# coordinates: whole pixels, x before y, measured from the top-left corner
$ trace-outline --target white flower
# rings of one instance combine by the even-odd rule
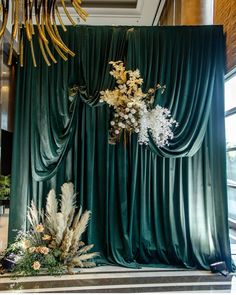
[[[118,114],[122,117],[125,115],[123,114],[125,113],[121,112]]]
[[[109,123],[113,126],[116,124],[114,123],[116,122],[112,121]]]
[[[127,119],[129,118],[128,115],[124,115],[124,119],[128,120]]]
[[[123,84],[118,86],[120,90],[121,93],[126,93],[127,92],[127,88],[126,84]]]
[[[149,136],[148,133],[149,131],[154,141],[158,147],[162,147],[166,145],[168,145],[169,139],[173,139],[173,134],[172,127],[177,125],[177,122],[171,118],[170,117],[170,112],[169,110],[158,105],[155,108],[150,111],[145,110],[143,114],[140,119],[140,124],[139,143],[146,144],[148,144],[149,140]]]
[[[131,122],[134,123],[135,123],[136,120],[133,118],[131,118]]]
[[[120,127],[124,126],[123,125],[122,122],[119,122],[118,125]]]
[[[132,103],[130,102],[128,102],[127,105],[128,108],[131,108],[132,107]]]
[[[133,76],[137,78],[141,77],[140,76],[140,72],[139,69],[135,69],[137,70],[133,71]]]
[[[115,134],[119,134],[120,133],[119,130],[115,130]]]
[[[130,110],[128,107],[124,110],[127,112],[131,111]]]
[[[136,113],[136,110],[135,109],[131,109],[131,113],[134,114]]]

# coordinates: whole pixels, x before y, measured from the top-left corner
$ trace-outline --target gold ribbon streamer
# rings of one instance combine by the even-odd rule
[[[8,64],[11,66],[14,52],[14,44],[18,43],[17,53],[20,58],[20,65],[23,66],[24,54],[24,40],[29,42],[33,64],[36,68],[37,65],[34,46],[38,45],[41,53],[46,64],[49,66],[51,65],[49,58],[55,63],[58,63],[52,52],[48,44],[51,43],[61,58],[66,61],[68,59],[67,55],[75,56],[75,53],[71,50],[68,47],[63,41],[58,29],[57,20],[63,31],[67,31],[65,24],[64,25],[58,6],[59,1],[63,10],[68,19],[73,26],[77,24],[71,16],[66,6],[65,0],[12,0],[11,12],[12,21],[11,38],[9,51]],[[0,15],[2,22],[0,29],[0,40],[6,31],[6,27],[9,19],[9,4],[10,0],[0,0]],[[78,16],[85,21],[88,15],[86,11],[81,8],[81,0],[70,0],[71,3]],[[38,43],[32,40],[36,38],[35,31],[36,27],[38,32],[37,37]],[[25,39],[22,31],[22,30],[25,31]]]

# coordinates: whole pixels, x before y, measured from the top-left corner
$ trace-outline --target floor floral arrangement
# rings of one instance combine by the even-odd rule
[[[86,245],[81,240],[81,236],[85,231],[92,212],[87,210],[83,212],[81,207],[76,214],[76,195],[74,192],[74,187],[72,183],[64,183],[61,188],[60,202],[57,199],[56,194],[53,189],[48,193],[46,204],[46,208],[45,212],[36,208],[35,204],[32,202],[28,212],[28,218],[31,228],[25,232],[19,232],[15,242],[5,251],[5,265],[13,256],[14,263],[12,271],[16,274],[21,275],[38,275],[42,270],[50,274],[61,274],[65,273],[74,274],[74,267],[93,267],[97,264],[92,259],[100,254],[96,252],[90,252],[94,245]],[[2,264],[4,265],[4,258]]]
[[[127,71],[122,61],[110,62],[113,68],[110,73],[116,80],[117,85],[114,90],[109,90],[101,91],[100,102],[105,102],[113,109],[112,118],[110,122],[109,143],[114,144],[120,141],[121,135],[129,135],[132,133],[136,133],[139,135],[138,140],[140,144],[149,144],[149,136],[150,134],[159,148],[169,144],[169,139],[174,137],[173,128],[179,124],[172,118],[169,110],[160,106],[161,105],[154,106],[154,95],[157,90],[161,90],[162,94],[165,90],[166,86],[162,86],[158,83],[155,88],[150,88],[146,94],[142,90],[143,80],[140,75],[140,72],[137,68],[135,71],[129,70]]]

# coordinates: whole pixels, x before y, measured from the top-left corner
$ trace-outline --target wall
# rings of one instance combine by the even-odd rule
[[[227,66],[227,72],[229,72],[236,69],[236,0],[166,0],[165,6],[159,22],[160,25],[208,25],[212,24],[219,25],[223,25],[226,36],[226,44]]]
[[[197,25],[202,24],[207,25],[213,23],[213,0],[166,0],[165,7],[160,19],[160,25]]]
[[[224,30],[226,33],[226,44],[227,64],[227,72],[229,72],[234,69],[235,71],[236,69],[236,1],[234,0],[215,0],[214,7],[214,24],[223,24],[224,26]]]

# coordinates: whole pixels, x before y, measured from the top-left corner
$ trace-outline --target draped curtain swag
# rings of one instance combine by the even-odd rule
[[[143,264],[156,265],[168,264],[178,266],[195,267],[208,269],[210,263],[221,260],[226,261],[228,268],[232,270],[228,233],[224,120],[224,37],[221,26],[181,27],[102,27],[80,26],[75,28],[69,27],[68,33],[62,36],[70,48],[76,53],[76,57],[65,63],[59,60],[57,65],[47,67],[41,59],[39,52],[35,52],[41,66],[33,68],[30,57],[30,48],[25,48],[25,67],[18,70],[12,177],[12,188],[9,236],[12,241],[17,229],[26,227],[26,211],[31,199],[40,207],[45,205],[46,194],[52,186],[58,191],[65,181],[72,181],[78,193],[78,203],[93,211],[92,219],[85,238],[88,242],[95,243],[96,248],[101,254],[100,262],[113,263],[131,267],[138,267]],[[155,102],[170,109],[173,116],[179,123],[179,127],[175,129],[175,137],[166,148],[159,149],[151,139],[149,147],[140,146],[135,135],[131,137],[129,144],[120,143],[114,146],[108,145],[108,135],[110,112],[108,107],[99,103],[99,91],[114,87],[115,81],[109,74],[111,60],[123,60],[129,69],[139,68],[144,81],[144,91],[158,83],[168,86],[164,95],[157,93]],[[79,89],[75,96],[69,96],[68,89],[74,85]]]

